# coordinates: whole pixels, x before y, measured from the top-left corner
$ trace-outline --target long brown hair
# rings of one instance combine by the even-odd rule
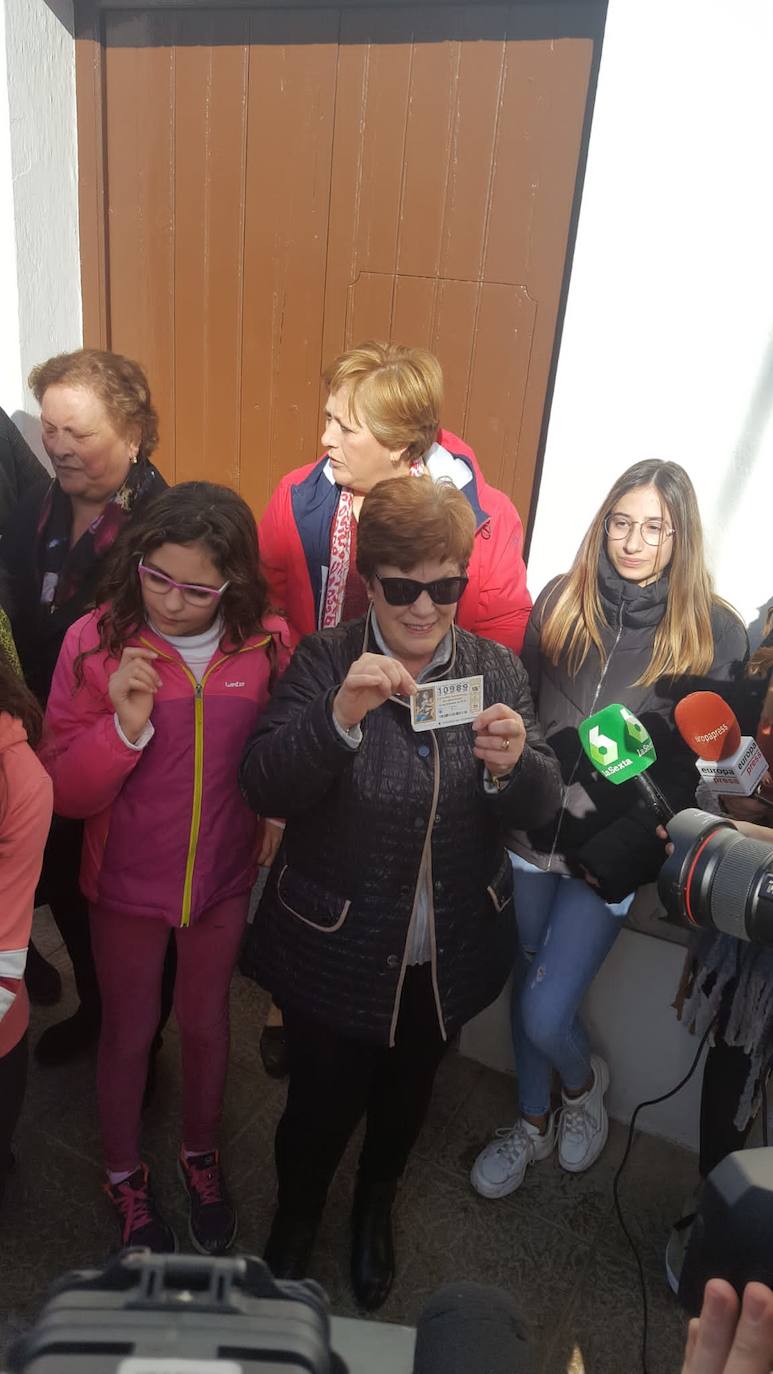
[[[540,647],[546,658],[555,665],[564,660],[570,673],[577,673],[594,645],[603,663],[606,657],[601,633],[604,617],[598,586],[599,559],[606,539],[604,521],[625,494],[638,487],[653,486],[660,496],[664,517],[670,521],[674,530],[672,555],[668,568],[668,591],[664,615],[656,629],[650,662],[636,685],[649,685],[661,678],[708,672],[715,654],[711,616],[712,608],[719,603],[736,615],[733,608],[716,596],[705,559],[702,523],[694,487],[685,469],[673,462],[652,459],[641,461],[628,468],[612,486],[591,523],[571,567],[555,587],[541,628]]]
[[[75,680],[81,682],[83,657],[101,650],[116,658],[131,637],[143,627],[146,616],[137,568],[141,558],[147,558],[163,544],[203,545],[228,586],[219,605],[228,637],[237,648],[261,629],[269,606],[267,585],[260,566],[257,528],[253,514],[244,500],[228,487],[202,481],[184,482],[162,493],[137,515],[120,535],[108,559],[99,590],[99,600],[108,603],[98,622],[99,646],[75,659]]]

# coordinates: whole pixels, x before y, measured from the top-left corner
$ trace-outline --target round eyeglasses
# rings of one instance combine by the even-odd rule
[[[637,525],[641,532],[642,540],[651,547],[657,547],[676,532],[674,528],[665,526],[662,521],[655,519],[646,520],[641,522],[632,520],[628,517],[614,512],[605,518],[604,523],[605,532],[611,540],[625,540]]]

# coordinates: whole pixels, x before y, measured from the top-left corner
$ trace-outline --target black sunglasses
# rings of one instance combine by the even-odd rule
[[[382,588],[386,602],[393,606],[411,606],[425,590],[435,605],[451,605],[459,600],[468,583],[468,578],[462,575],[446,577],[423,583],[410,578],[396,577],[383,578],[375,574]]]

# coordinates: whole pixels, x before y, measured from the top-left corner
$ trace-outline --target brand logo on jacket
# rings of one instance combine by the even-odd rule
[[[242,688],[246,686],[246,682],[239,680],[232,680],[223,682],[225,687]]]

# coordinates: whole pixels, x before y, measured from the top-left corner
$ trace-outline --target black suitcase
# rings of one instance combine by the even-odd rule
[[[276,1281],[264,1263],[259,1259],[160,1255],[133,1249],[115,1257],[100,1271],[72,1271],[54,1284],[35,1326],[15,1342],[7,1355],[11,1374],[253,1374],[347,1374],[344,1364],[330,1350],[329,1304],[323,1289],[313,1282]]]

